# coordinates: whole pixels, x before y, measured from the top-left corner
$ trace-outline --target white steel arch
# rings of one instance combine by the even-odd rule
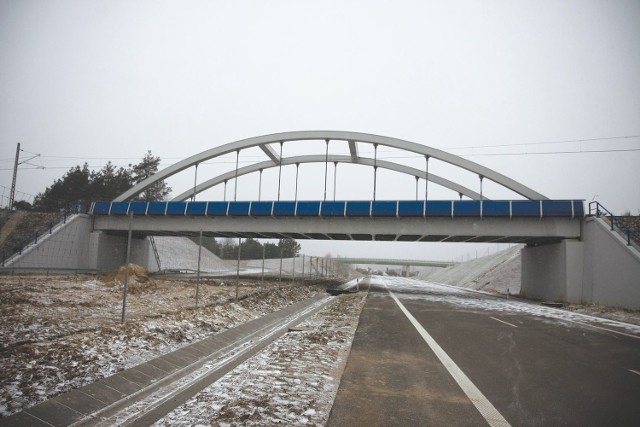
[[[431,159],[436,159],[456,166],[476,174],[484,179],[488,179],[528,199],[545,200],[546,197],[526,186],[491,169],[441,150],[400,139],[363,133],[344,131],[293,131],[249,138],[230,143],[196,154],[162,170],[134,186],[130,189],[116,198],[115,201],[124,201],[134,196],[156,182],[167,178],[190,167],[211,159],[230,153],[253,147],[260,147],[270,159],[267,163],[272,166],[291,164],[288,159],[281,159],[269,144],[289,142],[301,142],[310,140],[345,141],[350,145],[352,163],[363,164],[371,164],[358,155],[356,143],[365,143],[384,146],[403,150],[422,155]],[[445,187],[451,188],[450,183],[466,190],[457,192],[469,195],[474,193],[470,190],[449,181]],[[409,168],[413,171],[398,171],[416,176],[416,169]],[[441,185],[443,181],[439,182],[434,181],[430,172],[428,180]],[[475,192],[472,198],[479,199],[480,195]],[[377,161],[377,166],[383,167],[381,161]],[[201,191],[196,185],[196,193]],[[175,199],[181,198],[185,193],[183,193]],[[399,170],[392,167],[388,169]]]
[[[282,159],[282,166],[293,165],[297,164],[322,163],[326,161],[329,163],[344,163],[371,166],[377,165],[377,167],[390,170],[425,179],[426,172],[407,166],[388,161],[380,160],[374,161],[373,159],[360,157],[354,160],[351,156],[337,155],[308,155],[306,156],[297,156]],[[210,179],[197,185],[195,191],[196,195],[214,186],[238,177],[270,168],[280,166],[270,161],[263,162],[254,164],[240,168],[237,171],[233,170]],[[470,198],[480,200],[480,194],[468,188],[429,172],[429,181],[450,189]],[[182,201],[192,197],[194,193],[194,188],[190,189],[173,198],[172,201]],[[487,199],[484,195],[482,199]]]

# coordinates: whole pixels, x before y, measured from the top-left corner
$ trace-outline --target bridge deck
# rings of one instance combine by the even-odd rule
[[[538,244],[563,239],[580,237],[580,219],[584,217],[583,201],[577,200],[523,200],[485,201],[466,200],[462,201],[248,201],[222,202],[218,201],[172,202],[97,202],[92,207],[95,231],[122,232],[128,230],[130,216],[133,230],[139,235],[197,233],[201,231],[207,235],[217,237],[318,239],[331,240],[421,241],[432,242],[493,242]]]

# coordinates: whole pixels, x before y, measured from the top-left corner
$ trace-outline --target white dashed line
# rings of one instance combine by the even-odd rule
[[[490,318],[497,321],[510,326],[515,328],[519,327],[515,325],[505,321],[490,316]]]
[[[640,372],[632,369],[629,369],[629,371],[638,375],[640,375]]]
[[[438,344],[389,289],[385,283],[385,287],[391,296],[405,315],[413,325],[438,358],[474,405],[490,426],[501,427],[510,427],[510,425],[506,420],[488,400]]]

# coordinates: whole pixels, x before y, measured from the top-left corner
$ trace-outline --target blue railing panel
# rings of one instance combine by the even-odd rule
[[[452,201],[426,201],[426,217],[452,217]]]
[[[154,201],[156,202],[149,202],[149,204],[147,210],[147,215],[165,215],[165,214],[167,207],[167,202],[160,202]]]
[[[584,217],[585,214],[583,202],[580,200],[575,200],[571,203],[573,203],[574,209],[574,216],[577,217]]]
[[[228,215],[231,216],[249,216],[250,202],[246,201],[237,201],[233,202],[230,202],[229,206]]]
[[[131,202],[129,208],[129,213],[131,213],[134,215],[138,216],[142,215],[146,215],[146,211],[148,206],[148,202],[136,201],[135,202]]]
[[[297,204],[297,216],[319,216],[320,214],[321,202],[317,201],[298,201]]]
[[[422,217],[426,211],[426,217],[452,217],[452,210],[454,217],[558,217],[583,217],[585,213],[583,201],[579,200],[497,200],[483,200],[481,209],[481,202],[477,200],[454,201],[343,201],[294,201],[266,202],[259,201],[223,202],[98,202],[94,203],[92,213],[96,215],[125,215],[132,213],[137,216],[146,215],[155,216],[170,215],[205,216],[303,216],[340,217],[344,216],[353,217]]]
[[[370,216],[371,208],[371,202],[367,201],[348,201],[347,204],[347,216],[350,217],[366,216]]]
[[[274,202],[273,213],[274,216],[295,216],[296,203],[287,201],[287,202],[278,201]]]
[[[572,216],[572,201],[567,201],[546,200],[542,201],[543,217],[561,217]]]
[[[207,211],[207,202],[200,202],[197,201],[193,202],[189,202],[187,206],[187,210],[186,215],[189,216],[205,216]]]
[[[176,216],[185,215],[186,210],[187,206],[187,202],[169,202],[167,206],[166,215]]]
[[[534,200],[515,200],[511,202],[512,204],[512,217],[540,217],[540,201]]]
[[[372,217],[396,217],[398,208],[398,201],[373,201],[372,204]]]
[[[111,205],[111,209],[110,214],[113,215],[126,215],[128,214],[129,202],[113,202]]]
[[[399,201],[398,212],[398,217],[424,217],[424,201]]]
[[[110,210],[111,202],[96,202],[94,205],[92,213],[95,215],[108,215]]]
[[[229,204],[229,202],[221,202],[218,201],[214,202],[209,202],[208,205],[207,216],[226,216]]]
[[[321,216],[326,217],[345,217],[345,208],[346,202],[342,201],[323,201],[321,207]]]
[[[509,201],[501,201],[483,200],[482,205],[482,217],[510,217],[510,205]]]
[[[273,202],[258,201],[251,204],[251,208],[250,215],[253,216],[271,216],[273,206]]]
[[[463,201],[454,201],[454,217],[480,217],[480,200],[465,200]]]

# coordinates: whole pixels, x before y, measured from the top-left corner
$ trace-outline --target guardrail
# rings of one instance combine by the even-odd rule
[[[398,218],[419,217],[461,218],[466,217],[493,218],[539,218],[554,217],[577,218],[584,217],[583,200],[504,200],[500,201],[488,200],[465,200],[463,201],[234,201],[229,202],[211,201],[175,202],[96,202],[91,206],[90,213],[94,215],[135,216],[198,216],[221,217],[325,217],[329,218],[342,217],[394,217]]]
[[[620,217],[615,215],[600,203],[596,201],[589,202],[589,215],[594,216],[599,218],[603,216],[608,219],[611,227],[611,231],[616,231],[626,237],[627,241],[627,246],[632,246],[632,239],[639,243],[640,243],[640,233],[629,225]]]

